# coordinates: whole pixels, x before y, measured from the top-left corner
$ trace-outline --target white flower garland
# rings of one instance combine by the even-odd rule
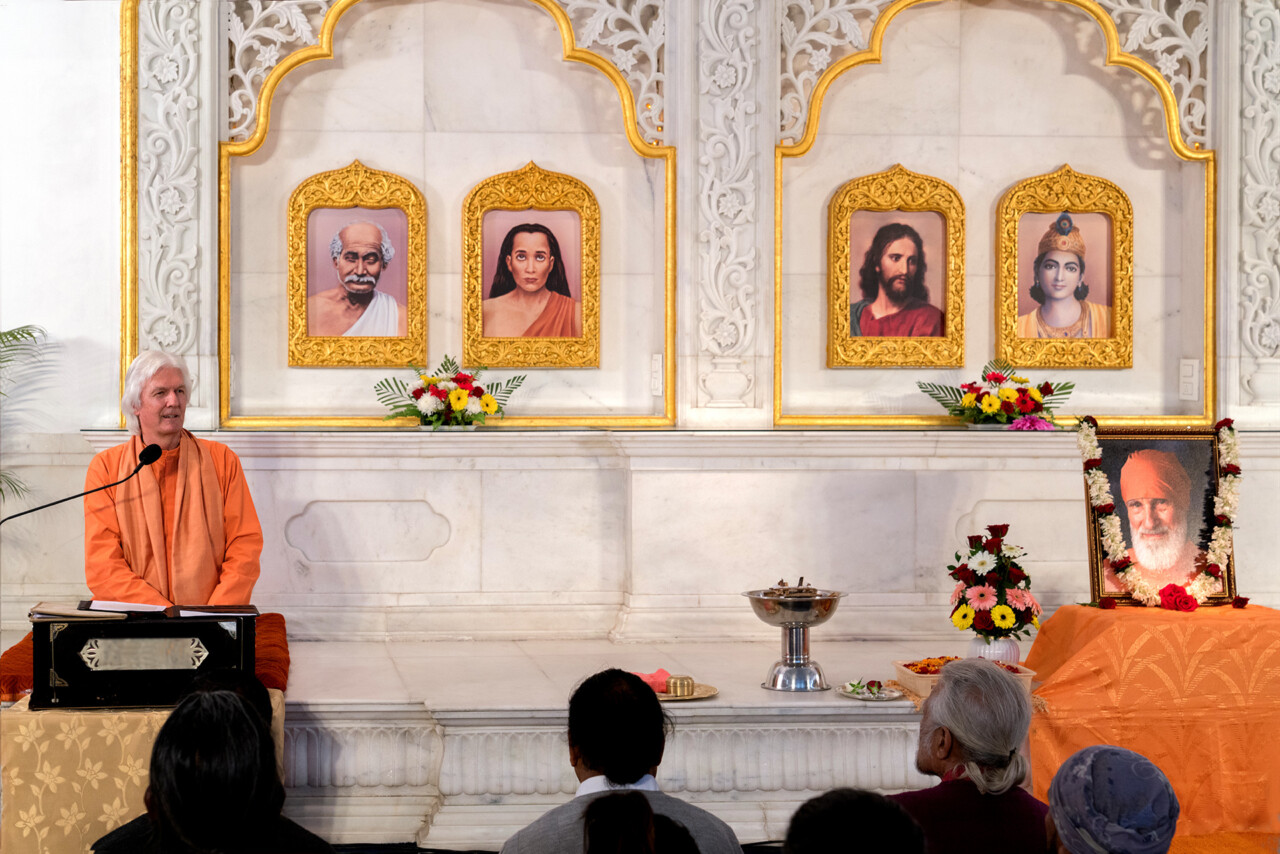
[[[1238,510],[1240,472],[1237,434],[1229,418],[1217,423],[1219,470],[1219,486],[1214,501],[1215,524],[1206,553],[1206,563],[1193,580],[1182,587],[1199,605],[1222,588],[1222,581],[1207,570],[1210,566],[1222,571],[1227,565],[1233,549],[1232,526]],[[1125,561],[1127,549],[1123,538],[1121,521],[1117,512],[1107,476],[1096,465],[1084,471],[1090,503],[1097,517],[1100,537],[1108,559],[1113,565]],[[1159,591],[1152,583],[1129,572],[1130,565],[1116,571],[1116,576],[1123,588],[1134,598],[1148,606],[1161,605]],[[1084,464],[1102,459],[1102,450],[1097,440],[1095,420],[1086,416],[1078,421],[1077,442]]]

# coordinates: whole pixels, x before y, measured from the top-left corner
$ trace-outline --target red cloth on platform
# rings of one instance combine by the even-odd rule
[[[1030,738],[1035,796],[1046,801],[1049,784],[1062,761],[1078,750],[1094,744],[1111,744],[1134,750],[1154,762],[1169,779],[1181,804],[1178,835],[1226,832],[1277,832],[1280,828],[1280,742],[1275,736],[1280,730],[1280,612],[1256,606],[1246,608],[1204,607],[1189,613],[1127,606],[1108,611],[1075,605],[1062,607],[1042,627],[1026,661],[1042,683],[1035,693],[1045,705],[1033,714]]]
[[[257,618],[255,632],[255,674],[267,689],[275,688],[284,691],[287,686],[290,663],[285,618],[279,613],[264,613]],[[23,639],[0,655],[0,701],[16,701],[32,689],[33,681],[33,635],[29,632]]]

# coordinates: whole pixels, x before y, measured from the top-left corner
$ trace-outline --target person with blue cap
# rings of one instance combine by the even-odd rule
[[[1158,767],[1138,753],[1117,746],[1097,745],[1080,750],[1065,761],[1055,774],[1049,789],[1049,813],[1046,818],[1046,833],[1050,854],[1163,854],[1169,850],[1179,814],[1179,803],[1170,783]]]

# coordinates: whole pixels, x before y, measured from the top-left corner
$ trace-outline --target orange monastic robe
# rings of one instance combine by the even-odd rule
[[[548,301],[538,318],[523,332],[521,337],[575,337],[574,327],[577,309],[577,304],[572,298],[550,291]]]
[[[95,599],[163,605],[247,605],[259,573],[263,535],[238,457],[223,444],[199,439],[184,430],[180,444],[126,483],[85,497],[85,578]],[[86,490],[119,480],[132,470],[144,445],[138,437],[98,454],[91,463],[86,478]]]

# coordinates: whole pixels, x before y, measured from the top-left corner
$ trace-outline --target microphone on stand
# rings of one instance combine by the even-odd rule
[[[162,450],[158,444],[149,444],[140,452],[137,465],[129,475],[114,483],[108,484],[74,495],[32,508],[0,519],[0,525],[12,519],[16,518],[102,490],[122,484],[138,474],[143,467],[154,463],[162,456]]]

